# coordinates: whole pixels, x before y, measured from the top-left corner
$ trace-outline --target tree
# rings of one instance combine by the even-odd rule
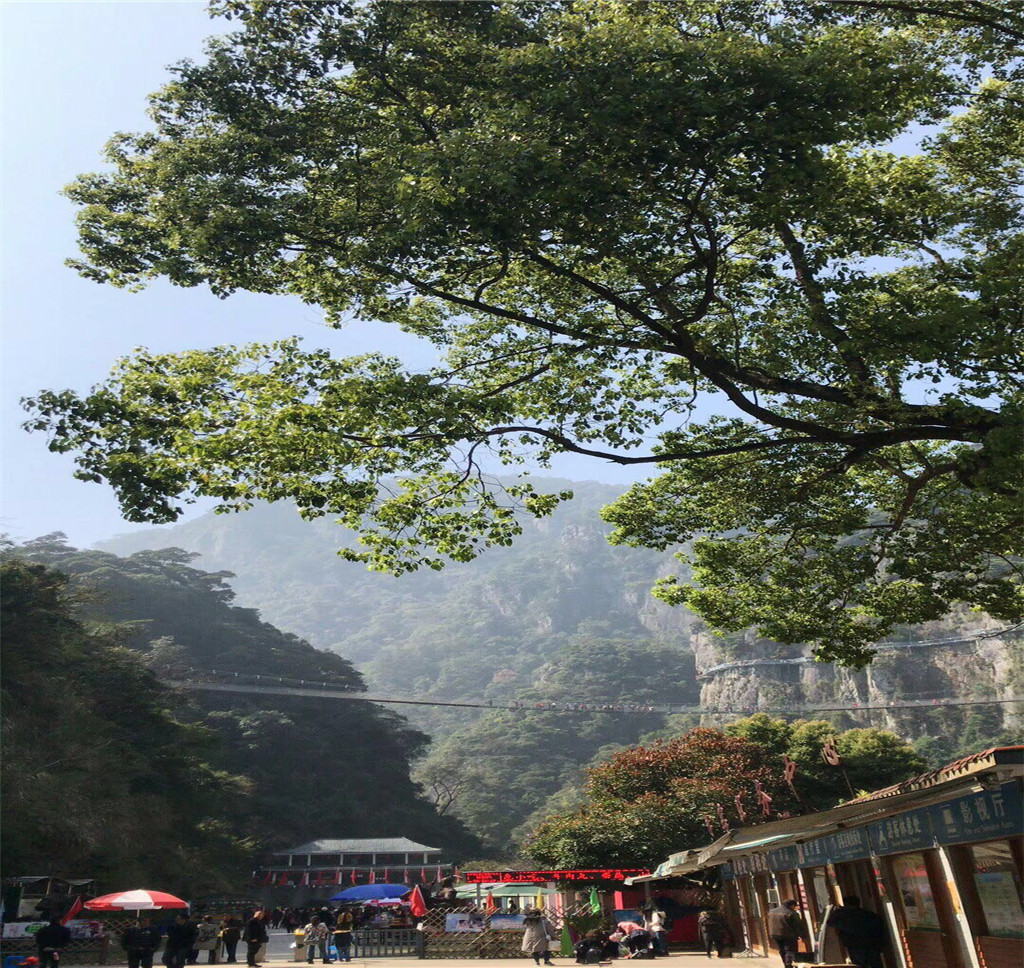
[[[570,867],[655,866],[672,853],[703,845],[723,830],[718,814],[719,806],[731,826],[745,826],[765,819],[755,793],[755,780],[771,798],[772,814],[829,808],[849,797],[844,780],[821,761],[821,743],[837,730],[825,721],[787,723],[760,713],[719,730],[699,726],[680,738],[631,748],[588,770],[585,804],[542,820],[525,848],[536,863]],[[891,733],[874,729],[856,729],[837,734],[837,744],[852,782],[863,789],[876,789],[923,772],[926,764],[910,746]],[[797,798],[783,781],[783,754],[798,761]],[[746,818],[736,809],[738,796]],[[714,834],[706,827],[710,817]]]
[[[525,849],[535,862],[554,867],[656,866],[671,853],[704,844],[711,838],[705,822],[710,817],[719,832],[718,806],[727,811],[732,823],[739,823],[734,800],[738,796],[753,822],[760,809],[756,801],[754,782],[760,782],[777,810],[796,807],[781,781],[781,775],[767,750],[741,737],[728,737],[716,729],[696,728],[682,738],[627,749],[589,771],[585,805],[541,822]]]
[[[847,778],[856,791],[873,791],[925,772],[929,764],[911,745],[891,731],[872,728],[855,728],[840,732],[833,724],[823,720],[785,722],[761,713],[728,724],[723,731],[728,735],[739,736],[766,747],[779,762],[784,754],[796,762],[798,771],[794,782],[802,800],[814,809],[825,809],[849,797]],[[842,759],[842,771],[827,765],[822,756],[822,748],[829,737],[835,737],[837,749]]]
[[[293,341],[172,354],[136,353],[88,396],[45,391],[29,402],[31,428],[48,431],[52,450],[77,453],[78,477],[111,484],[129,520],[169,522],[196,496],[215,496],[226,510],[289,498],[308,519],[331,513],[360,533],[364,549],[342,554],[394,572],[471,558],[518,535],[517,511],[542,516],[570,493],[538,494],[526,479],[501,488],[484,470],[572,453],[660,471],[605,511],[616,542],[662,548],[691,544],[692,577],[664,579],[656,594],[695,609],[722,632],[753,626],[778,642],[815,642],[820,657],[860,665],[894,625],[938,618],[959,602],[1014,621],[1023,613],[1018,557],[1021,394],[1021,88],[1013,66],[1024,24],[1017,5],[873,0],[692,0],[686,3],[368,3],[224,0],[213,9],[242,23],[239,32],[211,41],[204,64],[183,63],[152,101],[153,132],[115,136],[106,150],[111,169],[74,181],[85,277],[129,288],[161,276],[178,285],[297,295],[338,326],[352,319],[382,319],[437,345],[439,363],[417,374],[381,353],[340,360]],[[917,124],[937,131],[909,156],[885,147]]]
[[[210,766],[217,752],[212,731],[169,712],[183,702],[146,670],[138,656],[122,646],[117,631],[87,629],[75,615],[66,575],[42,565],[10,557],[1,563],[4,658],[0,690],[4,711],[2,727],[2,823],[4,860],[10,872],[42,871],[67,876],[89,873],[109,883],[158,883],[172,890],[226,890],[248,859],[250,846],[232,821],[245,809],[251,791],[247,782]]]

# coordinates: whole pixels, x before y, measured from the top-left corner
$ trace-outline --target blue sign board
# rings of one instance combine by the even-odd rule
[[[754,853],[739,857],[732,861],[736,875],[744,875],[758,873],[764,873],[769,871],[768,856],[763,853]]]
[[[772,871],[784,871],[795,870],[800,866],[799,849],[798,845],[794,845],[776,849],[768,853],[768,865]]]
[[[997,790],[980,792],[960,797],[944,803],[900,813],[868,825],[842,830],[799,844],[735,858],[721,873],[726,878],[768,871],[777,872],[886,855],[929,849],[937,845],[980,841],[1024,834],[1024,801],[1017,783],[1007,783]]]
[[[937,842],[944,844],[958,843],[1022,835],[1024,831],[1024,805],[1019,789],[1015,783],[1007,783],[997,790],[981,792],[936,805],[929,808]]]
[[[873,851],[878,856],[931,848],[934,844],[934,836],[929,811],[924,808],[889,817],[870,825],[868,829]]]

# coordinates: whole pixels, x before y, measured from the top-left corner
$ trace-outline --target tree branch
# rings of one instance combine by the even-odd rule
[[[776,229],[793,263],[797,281],[809,304],[811,318],[820,333],[830,339],[844,361],[854,374],[858,383],[867,384],[872,382],[869,368],[863,358],[853,349],[851,338],[832,318],[823,292],[815,277],[804,246],[797,238],[788,223],[780,219],[776,224]]]

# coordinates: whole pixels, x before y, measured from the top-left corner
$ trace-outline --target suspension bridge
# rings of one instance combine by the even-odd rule
[[[1006,706],[1024,702],[1024,697],[907,696],[888,702],[825,701],[773,706],[768,704],[742,705],[658,704],[561,700],[557,701],[527,701],[449,700],[381,695],[342,689],[328,682],[210,670],[190,671],[167,680],[172,687],[192,691],[295,697],[388,705],[531,712],[634,714],[688,714],[706,716],[744,716],[760,712],[772,715],[791,716],[795,714],[849,711],[861,712],[1001,705]]]

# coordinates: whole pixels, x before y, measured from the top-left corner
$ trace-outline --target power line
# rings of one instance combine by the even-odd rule
[[[733,706],[715,707],[692,705],[534,701],[517,701],[501,703],[480,701],[452,701],[382,696],[333,688],[330,683],[233,673],[218,673],[210,671],[206,676],[225,676],[229,681],[213,682],[208,679],[180,679],[167,682],[172,686],[189,690],[306,697],[396,705],[532,712],[723,715],[748,715],[759,712],[778,715],[790,715],[797,712],[879,711],[902,709],[933,709],[985,705],[1006,705],[1024,702],[1024,698],[983,698],[929,697],[896,701],[888,703],[808,703],[783,707],[759,706]]]

